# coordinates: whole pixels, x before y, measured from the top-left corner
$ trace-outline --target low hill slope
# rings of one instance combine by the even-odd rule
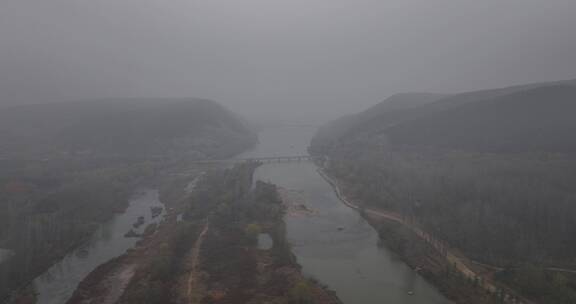
[[[341,139],[356,133],[364,132],[369,129],[375,129],[387,127],[405,119],[415,108],[434,102],[446,97],[447,95],[427,93],[403,93],[394,95],[362,112],[337,119],[320,128],[313,140],[312,147],[323,147],[331,145]]]
[[[447,96],[423,94],[415,94],[400,95],[406,100],[416,100],[416,102],[406,102],[404,108],[388,107],[386,101],[358,114],[347,116],[321,127],[312,142],[311,151],[315,153],[327,153],[341,145],[363,143],[382,144],[390,142],[399,144],[422,145],[435,145],[443,148],[494,150],[514,150],[512,146],[518,144],[517,149],[561,150],[572,149],[560,141],[566,140],[566,132],[570,132],[570,119],[565,117],[573,108],[568,100],[574,100],[571,90],[576,88],[576,80],[557,82],[541,83],[456,94]],[[529,135],[543,138],[530,144],[526,143]],[[560,121],[552,123],[557,115],[565,124],[560,126]],[[533,117],[540,112],[541,118]],[[494,141],[491,145],[487,141]]]
[[[71,102],[22,106],[5,109],[0,113],[0,156],[9,157],[17,156],[40,157],[59,155],[91,155],[102,156],[119,155],[132,156],[178,154],[189,154],[200,158],[211,157],[220,157],[239,152],[253,144],[256,139],[255,135],[245,122],[223,107],[213,101],[198,99],[124,99],[122,100],[104,100],[85,102]]]
[[[544,151],[553,152],[576,152],[576,120],[573,116],[576,112],[576,87],[556,85],[527,90],[481,102],[471,103],[412,121],[400,124],[389,129],[386,133],[393,144],[421,145],[452,149],[460,149],[477,151],[500,152]]]

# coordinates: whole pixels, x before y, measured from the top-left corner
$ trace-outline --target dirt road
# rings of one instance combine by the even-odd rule
[[[207,221],[202,231],[198,237],[194,245],[190,259],[191,263],[191,268],[187,283],[187,302],[190,304],[196,303],[198,299],[194,295],[194,290],[197,286],[198,275],[198,271],[199,259],[202,245],[204,241],[205,237],[209,230],[209,222]]]

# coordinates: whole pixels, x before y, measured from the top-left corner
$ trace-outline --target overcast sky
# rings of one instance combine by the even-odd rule
[[[570,0],[201,0],[0,0],[0,102],[4,104],[102,97],[156,96],[169,97],[193,96],[214,99],[248,116],[319,116],[332,118],[348,112],[356,112],[394,93],[412,91],[453,92],[548,80],[576,78],[576,1]]]

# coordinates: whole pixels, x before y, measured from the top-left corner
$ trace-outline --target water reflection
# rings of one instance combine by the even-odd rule
[[[131,229],[139,233],[143,232],[147,224],[159,222],[162,218],[163,214],[155,218],[152,217],[151,208],[161,205],[157,190],[146,189],[140,191],[130,199],[130,204],[125,213],[116,216],[106,224],[102,225],[88,242],[67,256],[63,260],[56,264],[34,281],[34,285],[38,293],[38,304],[59,304],[64,303],[70,298],[80,281],[98,266],[115,257],[119,256],[136,244],[139,238],[127,238],[123,235]],[[140,216],[144,217],[146,224],[134,229],[133,225]]]
[[[0,248],[0,264],[7,261],[14,255],[13,251],[6,249],[4,249]]]
[[[267,250],[271,249],[274,245],[273,239],[272,239],[270,235],[266,233],[262,233],[258,235],[258,249],[263,250]]]

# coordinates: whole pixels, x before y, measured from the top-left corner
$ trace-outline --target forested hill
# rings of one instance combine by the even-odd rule
[[[331,122],[320,128],[313,140],[312,146],[316,147],[328,145],[349,136],[370,130],[381,129],[403,120],[413,112],[415,108],[437,101],[447,96],[442,94],[422,93],[403,93],[394,95],[362,112],[342,117]]]
[[[416,97],[414,105],[408,93],[404,101],[405,107],[389,109],[379,105],[358,114],[344,117],[322,127],[312,142],[311,151],[319,153],[326,153],[336,146],[353,143],[388,144],[390,140],[397,144],[423,145],[454,149],[507,150],[536,149],[548,151],[574,150],[568,134],[574,130],[576,123],[567,116],[574,111],[576,80],[567,81],[535,84],[456,94],[437,98],[431,97],[426,103]]]
[[[123,155],[133,156],[152,155],[185,154],[200,158],[228,156],[241,151],[255,143],[257,137],[242,119],[215,102],[201,99],[122,99],[120,100],[103,100],[80,102],[68,102],[21,106],[4,109],[0,112],[0,157],[45,157],[79,155],[98,156]]]
[[[573,116],[576,112],[576,87],[559,85],[538,88],[511,94],[481,102],[465,104],[459,107],[391,127],[386,133],[393,144],[420,145],[452,149],[462,149],[471,151],[494,152],[576,152],[576,120]]]

